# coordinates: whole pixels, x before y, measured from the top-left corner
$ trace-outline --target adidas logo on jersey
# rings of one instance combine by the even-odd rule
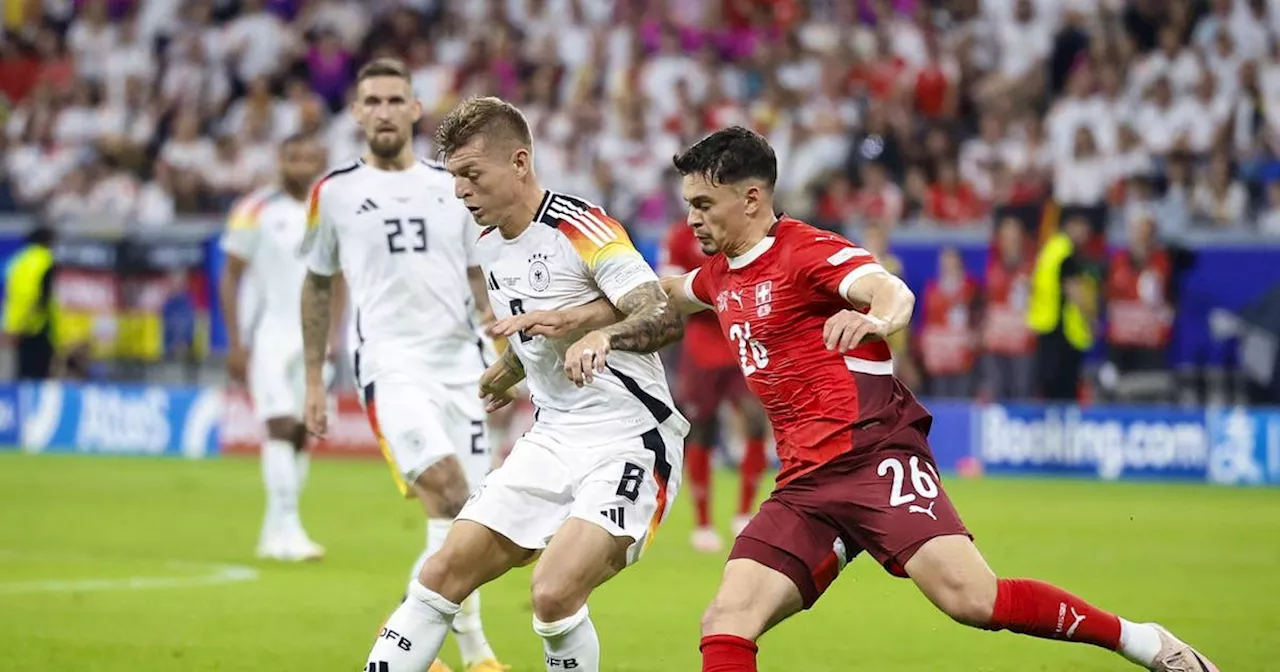
[[[625,528],[625,510],[623,506],[613,507],[614,508],[600,511],[601,515],[608,519],[620,528]]]
[[[378,206],[370,199],[366,199],[361,205],[356,214],[361,214],[372,211],[378,209]]]

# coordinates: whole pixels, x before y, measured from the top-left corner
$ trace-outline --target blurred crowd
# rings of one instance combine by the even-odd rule
[[[1277,161],[1280,87],[1280,1],[1267,0],[566,0],[17,0],[5,3],[5,28],[0,40],[0,85],[6,105],[2,207],[45,211],[54,221],[107,220],[130,226],[165,225],[184,212],[220,212],[234,196],[271,177],[276,141],[305,130],[326,136],[334,163],[359,152],[359,132],[344,111],[356,66],[372,56],[395,55],[412,64],[427,132],[459,96],[492,92],[518,102],[529,115],[539,138],[538,164],[547,182],[596,200],[639,229],[660,229],[679,213],[668,166],[671,153],[709,129],[743,123],[768,135],[781,159],[780,191],[789,210],[835,227],[870,222],[891,226],[921,220],[949,226],[989,226],[993,210],[1049,198],[1069,206],[1111,206],[1113,224],[1149,213],[1167,238],[1194,227],[1280,232],[1280,165]]]
[[[537,137],[536,166],[545,183],[603,204],[641,239],[656,240],[683,215],[669,161],[679,148],[715,128],[742,123],[768,136],[780,159],[779,198],[788,213],[863,239],[887,239],[903,227],[927,225],[1003,233],[994,245],[1028,265],[1036,258],[1043,206],[1157,250],[1196,229],[1280,234],[1280,0],[14,0],[6,2],[0,54],[3,121],[0,209],[36,212],[69,228],[83,222],[124,228],[171,226],[185,214],[221,214],[238,195],[273,178],[277,142],[298,131],[321,135],[335,164],[360,154],[363,138],[346,108],[357,67],[372,57],[395,56],[409,62],[426,113],[416,140],[423,155],[433,155],[430,130],[457,99],[475,93],[498,94],[517,103],[528,115]],[[1015,318],[988,310],[990,277],[966,278],[958,261],[945,253],[939,265],[948,290],[973,284],[982,320]],[[967,339],[981,347],[980,315],[975,311]],[[1105,293],[1110,269],[1095,274]]]

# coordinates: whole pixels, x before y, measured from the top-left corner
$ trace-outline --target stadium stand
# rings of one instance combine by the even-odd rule
[[[1116,312],[1114,300],[1093,308],[1122,323],[1099,328],[1101,340],[1132,332],[1125,320],[1169,321],[1189,236],[1280,237],[1280,161],[1276,160],[1280,78],[1280,1],[1168,2],[1152,0],[507,0],[454,2],[445,0],[30,0],[6,3],[0,54],[4,123],[0,210],[37,215],[67,231],[88,223],[129,233],[177,228],[194,215],[220,215],[237,196],[271,178],[276,141],[300,130],[324,136],[334,164],[360,152],[359,130],[344,112],[355,68],[369,58],[391,54],[409,62],[426,112],[417,141],[421,154],[432,155],[429,131],[454,101],[473,93],[494,93],[523,107],[539,140],[536,166],[547,184],[591,197],[630,226],[634,238],[654,245],[682,212],[669,164],[675,149],[717,127],[741,123],[767,134],[780,153],[780,200],[789,212],[861,240],[869,226],[891,239],[989,235],[998,220],[1021,223],[1025,240],[1009,263],[1027,265],[1060,221],[1085,216],[1100,236],[1087,250],[1096,295],[1125,294],[1134,310]],[[942,251],[940,263],[960,273],[940,290],[977,285],[970,298],[949,303],[931,324],[958,332],[946,337],[918,333],[911,350],[964,341],[975,351],[959,364],[979,377],[934,389],[998,395],[987,366],[990,308],[1026,294],[1017,283],[989,302],[987,268]],[[1153,286],[1141,267],[1119,278],[1101,240],[1110,235],[1114,255],[1133,246],[1160,251],[1163,275]],[[907,368],[925,379],[954,379],[955,363]],[[1135,360],[1143,371],[1166,368],[1160,357],[1108,357],[1122,371]],[[1124,342],[1124,349],[1165,348],[1166,341]]]

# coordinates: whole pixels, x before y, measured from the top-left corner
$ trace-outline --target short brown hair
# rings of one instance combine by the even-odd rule
[[[399,59],[384,57],[369,62],[360,68],[357,75],[357,83],[369,78],[387,76],[400,78],[411,83],[410,71],[405,63]]]
[[[478,135],[490,139],[499,138],[516,142],[526,148],[532,149],[532,136],[528,122],[517,107],[499,98],[488,96],[463,99],[442,121],[434,135],[438,151],[447,156]]]

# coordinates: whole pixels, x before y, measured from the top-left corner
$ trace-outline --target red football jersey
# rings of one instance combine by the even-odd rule
[[[822,333],[827,318],[850,307],[843,294],[856,278],[883,270],[870,253],[835,234],[784,216],[765,239],[745,255],[731,260],[719,253],[688,277],[686,294],[714,310],[751,390],[759,397],[773,425],[782,469],[777,478],[780,485],[864,444],[854,432],[875,428],[876,433],[930,416],[909,394],[875,394],[876,403],[860,405],[858,376],[893,383],[891,351],[883,341],[868,342],[845,354],[826,350]]]
[[[736,367],[738,363],[723,335],[718,321],[714,315],[704,311],[689,316],[686,323],[685,335],[682,342],[682,353],[685,360],[702,369]],[[668,230],[661,253],[659,274],[664,276],[685,274],[703,265],[710,258],[701,251],[701,247],[691,229],[685,221],[678,221]]]

